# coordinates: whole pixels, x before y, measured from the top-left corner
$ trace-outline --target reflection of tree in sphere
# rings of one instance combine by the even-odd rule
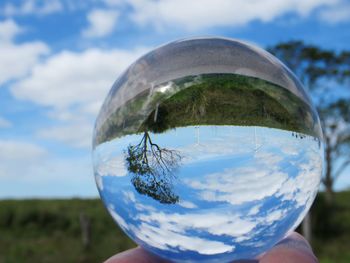
[[[126,166],[129,172],[133,175],[131,181],[137,191],[141,194],[145,194],[162,203],[178,203],[179,197],[172,192],[171,178],[176,176],[175,175],[176,168],[178,167],[181,157],[176,150],[173,150],[162,148],[155,143],[153,143],[148,132],[145,131],[141,141],[136,145],[129,145],[127,149],[125,160],[126,160]]]
[[[266,251],[300,223],[313,202],[320,180],[323,156],[322,134],[317,113],[301,85],[291,72],[270,54],[258,48],[235,40],[215,38],[200,38],[173,42],[148,53],[133,64],[114,84],[102,107],[96,122],[93,144],[95,176],[102,199],[116,222],[135,242],[159,256],[177,261],[227,262],[238,259],[251,259]]]

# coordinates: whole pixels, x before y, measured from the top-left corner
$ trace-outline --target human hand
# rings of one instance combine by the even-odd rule
[[[250,263],[317,263],[318,261],[314,254],[313,255],[312,249],[308,242],[299,234],[294,232],[274,246],[274,247],[256,260],[244,261],[234,261],[237,263],[241,262]],[[131,249],[118,254],[108,259],[105,263],[167,263],[167,261],[161,259],[149,253],[143,249],[139,247]]]

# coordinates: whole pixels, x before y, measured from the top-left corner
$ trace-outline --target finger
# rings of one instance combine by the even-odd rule
[[[167,262],[163,260],[150,253],[139,247],[136,248],[132,249],[131,249],[118,254],[108,259],[105,263],[136,263],[134,262],[141,263],[165,263]]]
[[[318,261],[314,254],[313,255],[312,249],[308,242],[301,235],[296,233],[293,233],[280,242],[273,248],[264,255],[262,257],[260,260],[260,263],[317,263]]]

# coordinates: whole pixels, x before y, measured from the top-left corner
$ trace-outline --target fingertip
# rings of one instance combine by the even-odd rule
[[[313,252],[311,247],[304,237],[299,234],[294,232],[292,233],[286,238],[280,242],[273,248],[264,255],[262,257],[260,261],[262,263],[318,263],[317,259]]]
[[[161,263],[163,262],[165,263],[165,261],[146,251],[140,247],[136,247],[138,248],[131,249],[118,254],[113,256],[105,261],[104,263],[132,263],[136,262],[141,263],[153,263],[157,262]]]
[[[277,244],[276,247],[284,247],[297,250],[301,250],[307,253],[314,255],[312,249],[312,248],[308,241],[300,234],[296,232],[292,232],[284,239]]]

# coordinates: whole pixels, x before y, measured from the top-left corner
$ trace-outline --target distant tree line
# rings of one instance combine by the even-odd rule
[[[331,50],[324,49],[318,46],[306,44],[301,41],[291,41],[289,42],[281,43],[269,48],[268,50],[282,60],[299,78],[311,95],[312,99],[315,104],[319,114],[323,128],[325,148],[325,173],[322,181],[326,194],[326,200],[330,205],[333,201],[333,195],[335,182],[346,168],[350,165],[350,89],[350,51],[344,51],[338,52]]]
[[[324,221],[324,231],[330,230],[334,233],[335,226],[332,224],[335,206],[334,201],[334,186],[336,181],[350,164],[350,90],[349,86],[350,82],[350,51],[342,51],[338,52],[322,48],[314,45],[306,44],[301,41],[291,41],[289,42],[281,43],[269,48],[269,51],[282,60],[299,78],[311,95],[312,99],[315,104],[318,111],[323,129],[325,150],[325,172],[322,181],[325,191],[325,204],[322,210],[322,217],[319,213],[315,215],[316,219]],[[316,222],[311,219],[310,212],[305,218],[302,225],[303,234],[311,243],[312,231],[312,227],[311,222]]]

